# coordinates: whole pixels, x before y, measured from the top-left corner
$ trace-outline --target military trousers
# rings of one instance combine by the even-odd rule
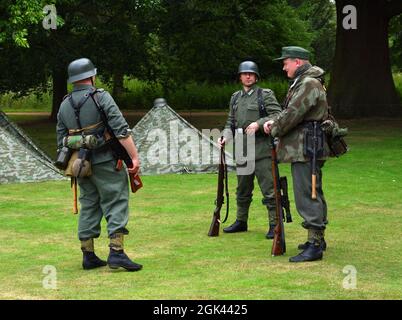
[[[238,181],[236,194],[237,206],[237,220],[245,222],[248,220],[249,208],[252,201],[255,177],[256,177],[263,197],[262,202],[267,208],[268,216],[268,220],[270,224],[276,224],[276,207],[272,174],[271,163],[271,158],[263,158],[255,161],[255,168],[253,173],[248,175],[237,175],[237,181]]]
[[[128,234],[127,226],[129,215],[128,202],[129,198],[128,183],[128,177],[125,169],[118,171],[115,170],[116,160],[109,161],[92,165],[92,176],[77,179],[80,189],[80,195],[79,200],[81,205],[78,224],[78,236],[80,240],[85,240],[89,238],[98,238],[101,232],[101,223],[103,216],[107,220],[108,237],[117,232]]]
[[[312,177],[311,162],[295,162],[291,164],[291,168],[296,209],[303,219],[302,226],[307,229],[324,230],[328,222],[327,217],[327,204],[324,196],[322,184],[322,168],[324,165],[325,161],[317,161],[316,168],[316,190],[317,198],[312,200]]]

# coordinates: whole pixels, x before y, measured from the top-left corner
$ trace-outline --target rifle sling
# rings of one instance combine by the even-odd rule
[[[90,93],[90,95],[96,106],[100,114],[102,121],[105,126],[105,127],[112,139],[117,139],[112,129],[111,128],[108,123],[107,117],[105,112],[97,100],[96,96],[95,96],[98,91],[96,89]]]
[[[228,181],[228,174],[224,148],[221,148],[221,163],[223,164],[224,170],[224,181],[225,187],[226,205],[226,213],[225,218],[222,223],[225,223],[228,217],[229,209],[229,200]]]

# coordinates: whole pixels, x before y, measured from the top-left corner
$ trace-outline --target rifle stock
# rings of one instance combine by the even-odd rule
[[[213,214],[213,216],[212,220],[208,234],[209,237],[219,236],[219,229],[221,221],[220,220],[220,208],[216,208]]]
[[[221,221],[220,220],[220,213],[222,206],[224,203],[224,195],[225,183],[226,185],[226,191],[227,201],[226,216],[223,222],[225,222],[228,216],[229,201],[227,187],[227,169],[225,161],[225,155],[224,146],[222,146],[221,150],[218,177],[217,196],[215,202],[216,206],[213,215],[212,220],[208,234],[208,236],[212,237],[219,236],[219,229]]]
[[[139,175],[137,174],[133,174],[129,173],[130,186],[131,188],[132,193],[134,193],[140,189],[143,185]]]
[[[275,145],[274,139],[271,136],[272,152],[271,150],[272,162],[272,172],[274,187],[275,198],[276,208],[276,217],[277,223],[274,230],[274,236],[273,243],[271,251],[272,256],[276,256],[283,255],[286,251],[285,235],[284,230],[284,226],[283,222],[284,220],[282,203],[281,194],[281,189],[279,172],[278,163]]]

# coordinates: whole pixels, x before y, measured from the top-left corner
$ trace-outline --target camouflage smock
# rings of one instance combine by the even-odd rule
[[[279,138],[277,150],[279,161],[284,162],[305,162],[311,160],[304,155],[304,140],[305,128],[302,122],[311,121],[322,121],[328,118],[328,107],[326,93],[321,83],[318,79],[323,76],[324,71],[317,66],[305,65],[299,68],[307,69],[296,77],[288,91],[284,110],[280,113],[274,121],[271,131],[271,135]],[[329,154],[329,148],[327,142],[324,145],[324,156],[319,160],[325,160]]]

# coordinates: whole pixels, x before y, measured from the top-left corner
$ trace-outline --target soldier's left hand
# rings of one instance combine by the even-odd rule
[[[259,128],[259,126],[257,122],[254,122],[250,124],[245,130],[246,134],[249,135],[255,134],[255,132],[257,132]]]
[[[270,134],[271,129],[272,125],[275,122],[272,120],[268,120],[270,121],[265,122],[263,126],[264,130],[264,131],[266,134]]]

